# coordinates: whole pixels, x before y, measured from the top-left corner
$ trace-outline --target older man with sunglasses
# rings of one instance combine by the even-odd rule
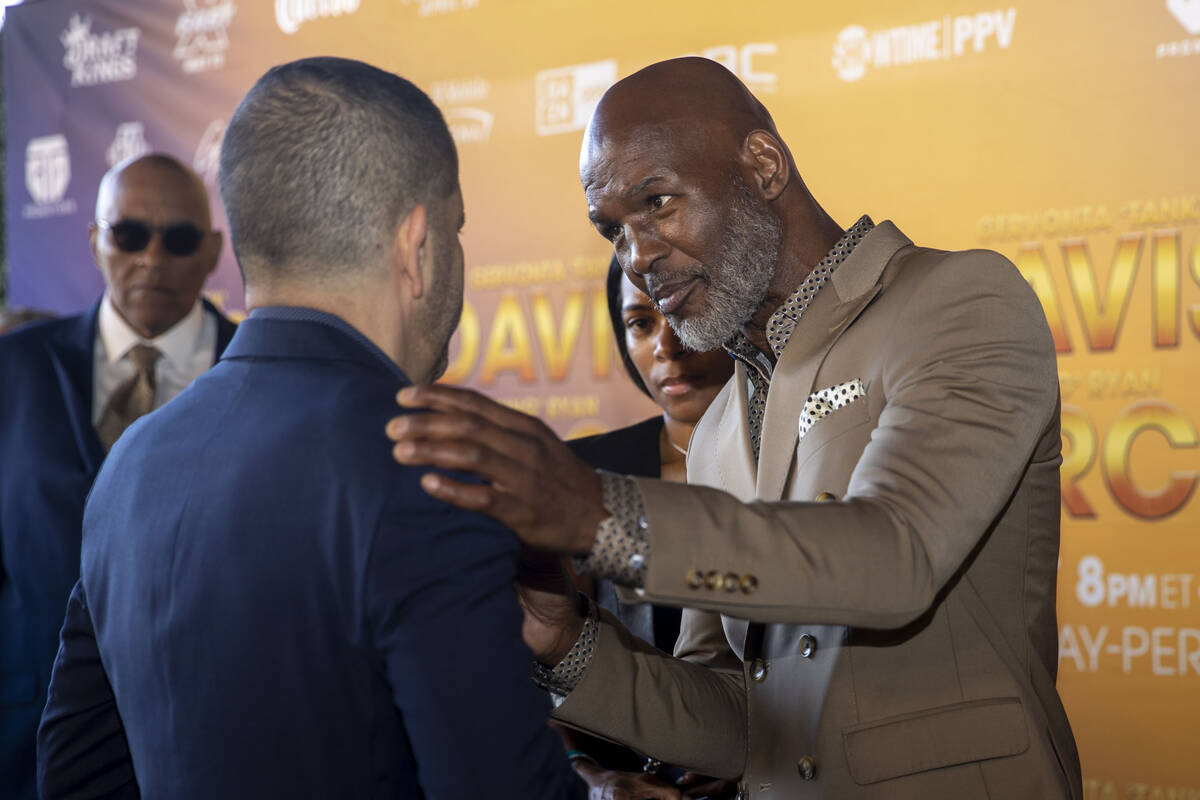
[[[0,338],[0,560],[0,783],[7,798],[35,798],[35,738],[68,596],[79,574],[81,519],[86,496],[108,450],[131,422],[177,396],[193,379],[213,365],[233,334],[234,326],[199,296],[204,282],[214,270],[221,247],[221,234],[212,230],[207,192],[197,175],[170,155],[152,154],[119,164],[105,175],[99,187],[95,220],[89,227],[91,250],[108,287],[98,303],[81,315],[31,325]]]

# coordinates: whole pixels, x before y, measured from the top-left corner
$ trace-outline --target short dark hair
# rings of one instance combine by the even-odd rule
[[[622,282],[624,274],[615,254],[610,262],[606,283],[606,291],[609,315],[621,360],[631,380],[640,391],[647,396],[651,396],[629,354],[627,347],[622,309]]]
[[[234,251],[245,278],[276,276],[286,264],[290,273],[332,277],[332,267],[360,268],[376,262],[399,220],[419,203],[448,198],[457,185],[458,165],[455,145],[441,113],[426,94],[406,79],[356,60],[318,56],[276,66],[263,75],[240,103],[226,129],[220,155],[220,192],[228,218]]]

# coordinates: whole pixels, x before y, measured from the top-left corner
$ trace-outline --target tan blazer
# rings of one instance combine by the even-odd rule
[[[774,371],[765,414],[760,463],[752,458],[746,421],[749,382],[742,364],[700,423],[689,450],[688,481],[713,488],[641,480],[651,543],[643,600],[689,606],[674,659],[645,646],[605,616],[592,665],[555,716],[675,763],[722,776],[744,775],[745,796],[757,798],[953,798],[1080,798],[1079,754],[1055,687],[1057,652],[1055,597],[1059,528],[1060,439],[1056,360],[1039,301],[1009,261],[990,251],[951,253],[915,247],[893,224],[884,221],[865,237],[806,311]],[[799,431],[806,402],[816,391],[859,378],[866,394]]]

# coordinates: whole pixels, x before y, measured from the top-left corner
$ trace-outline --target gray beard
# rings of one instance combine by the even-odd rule
[[[749,187],[738,178],[739,185],[728,213],[728,221],[723,235],[718,267],[704,265],[698,273],[707,283],[706,308],[689,318],[667,313],[667,319],[685,346],[696,351],[706,351],[721,347],[750,320],[764,301],[777,264],[782,240],[782,224],[773,214],[757,206]],[[651,293],[659,285],[691,275],[673,273],[647,276],[646,281]]]

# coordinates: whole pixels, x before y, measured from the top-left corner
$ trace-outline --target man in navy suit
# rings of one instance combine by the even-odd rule
[[[29,325],[0,338],[0,568],[0,795],[6,798],[35,798],[36,733],[69,593],[79,574],[80,533],[85,499],[109,446],[134,416],[166,403],[213,363],[232,336],[235,326],[198,298],[204,281],[216,266],[222,236],[211,230],[208,194],[198,176],[170,156],[155,154],[115,166],[101,181],[90,236],[92,252],[108,287],[99,303],[81,315]],[[149,354],[143,370],[134,362],[141,353]]]
[[[421,470],[396,465],[382,433],[400,388],[439,377],[462,304],[463,256],[458,234],[464,219],[455,148],[440,111],[410,82],[359,62],[316,57],[273,68],[250,90],[227,127],[221,155],[221,191],[251,310],[220,362],[175,403],[138,421],[118,443],[96,482],[85,516],[81,580],[72,595],[39,738],[39,776],[44,796],[217,797],[559,798],[583,795],[547,720],[548,700],[530,681],[532,655],[521,638],[522,616],[513,592],[518,546],[513,534],[492,521],[434,500],[420,488]]]

